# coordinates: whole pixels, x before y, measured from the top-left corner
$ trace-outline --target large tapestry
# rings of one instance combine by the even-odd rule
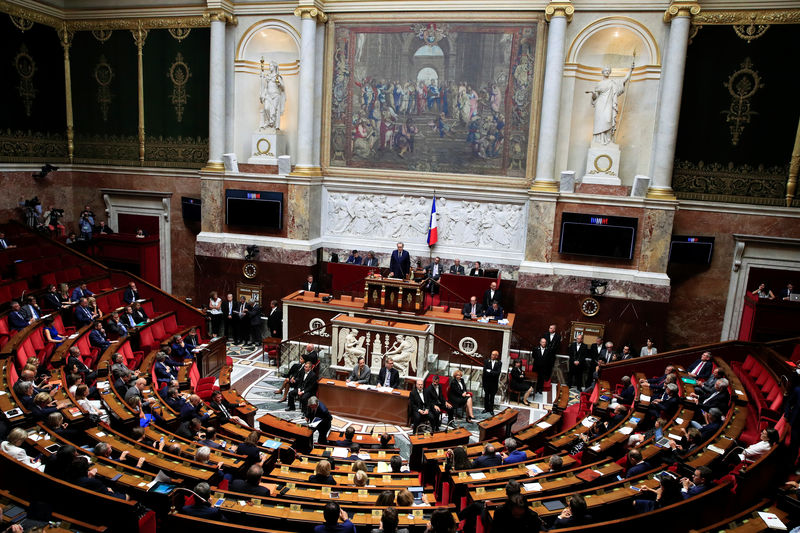
[[[329,148],[327,166],[387,170],[524,177],[528,161],[528,146],[536,72],[539,68],[536,51],[539,19],[534,18],[526,22],[509,23],[491,22],[354,22],[336,23],[334,27],[330,84]]]
[[[788,167],[800,116],[800,101],[796,96],[800,75],[793,61],[800,53],[800,41],[796,40],[798,26],[791,24],[746,24],[741,26],[727,25],[703,25],[694,36],[688,49],[686,70],[672,184],[678,198],[769,205],[784,205]]]

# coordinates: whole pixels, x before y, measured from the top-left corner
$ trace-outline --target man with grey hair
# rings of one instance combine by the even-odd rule
[[[548,461],[549,468],[549,472],[557,472],[563,469],[563,458],[558,455],[551,455]]]
[[[503,458],[503,464],[509,464],[521,462],[527,459],[527,454],[523,451],[517,449],[518,445],[517,441],[513,437],[509,437],[504,441],[504,445],[507,451],[501,454]]]
[[[305,417],[312,429],[312,440],[314,431],[319,431],[318,443],[323,444],[327,444],[327,436],[330,430],[332,421],[332,416],[325,405],[315,396],[312,396],[308,399],[306,413]]]
[[[200,498],[195,497],[193,505],[186,505],[181,508],[181,513],[191,516],[210,520],[223,521],[227,521],[219,508],[212,505],[210,500],[211,496],[211,489],[209,484],[205,482],[201,482],[195,485],[193,492]]]
[[[501,465],[503,461],[502,457],[497,453],[495,447],[491,444],[486,444],[482,455],[473,460],[472,464],[472,468],[480,468],[495,467]]]
[[[389,277],[392,277],[400,279],[405,279],[410,272],[411,265],[410,260],[410,256],[408,252],[404,250],[404,243],[398,241],[396,250],[392,252],[389,266],[390,272]]]

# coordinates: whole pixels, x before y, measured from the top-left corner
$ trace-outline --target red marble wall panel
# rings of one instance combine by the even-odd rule
[[[715,236],[715,244],[711,264],[707,266],[671,265],[668,271],[672,285],[672,290],[665,334],[666,344],[675,348],[719,341],[721,334],[732,267],[734,248],[733,233],[800,238],[800,221],[796,218],[702,211],[677,210],[672,233],[682,235]]]
[[[222,223],[223,231],[233,233],[242,234],[267,235],[277,237],[287,237],[287,228],[289,221],[288,190],[288,186],[284,184],[267,183],[244,181],[239,181],[226,179],[224,183],[224,189],[234,189],[252,191],[256,191],[279,192],[283,194],[283,199],[282,228],[279,230],[270,230],[262,228],[245,228],[233,226],[228,226],[225,222],[225,214],[222,212]],[[225,203],[223,190],[223,198],[221,202],[224,210]]]
[[[558,262],[614,268],[637,269],[641,250],[644,209],[635,207],[623,206],[609,206],[591,205],[559,202],[556,207],[553,238],[552,261]],[[564,212],[587,214],[596,214],[610,216],[620,216],[638,218],[637,238],[632,261],[598,257],[588,257],[571,254],[562,254],[558,252],[561,233],[561,219]]]

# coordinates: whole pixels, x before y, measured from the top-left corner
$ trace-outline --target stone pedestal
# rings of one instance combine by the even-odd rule
[[[284,137],[283,133],[274,129],[266,129],[266,130],[252,133],[251,149],[250,156],[247,161],[248,164],[256,164],[277,165],[279,156],[284,155],[285,148]]]
[[[586,171],[581,182],[587,184],[616,185],[621,185],[621,181],[618,175],[619,171],[620,151],[618,145],[614,143],[610,143],[606,145],[598,144],[593,142],[588,151]]]

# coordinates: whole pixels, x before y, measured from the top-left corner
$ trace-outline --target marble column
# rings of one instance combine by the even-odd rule
[[[555,168],[556,148],[560,110],[561,91],[564,63],[565,38],[567,23],[571,20],[574,9],[571,2],[552,2],[545,8],[545,17],[549,22],[541,114],[539,129],[537,159],[535,178],[533,189],[539,191],[558,192]]]
[[[225,40],[225,65],[226,69],[225,74],[225,134],[224,149],[223,153],[231,153],[235,152],[235,138],[234,134],[235,112],[235,53],[236,37],[232,27],[226,31]]]
[[[304,176],[315,176],[321,174],[318,164],[314,164],[314,129],[316,49],[317,43],[316,31],[318,22],[327,22],[327,16],[318,8],[311,6],[301,6],[295,9],[294,14],[301,18],[301,39],[298,102],[297,152],[297,160],[292,174]]]
[[[67,25],[63,24],[57,31],[64,53],[65,94],[66,98],[66,125],[67,145],[69,162],[72,163],[74,155],[74,126],[72,100],[70,57],[69,50],[73,41],[74,32],[68,29]]]
[[[210,40],[209,100],[209,159],[203,170],[220,172],[224,171],[222,156],[225,150],[226,142],[225,138],[226,128],[225,120],[226,106],[225,99],[226,77],[226,67],[225,63],[226,55],[226,23],[231,17],[223,11],[211,13]]]
[[[652,172],[651,170],[652,181],[646,197],[658,199],[674,200],[675,196],[671,186],[676,144],[687,49],[692,15],[696,15],[701,11],[698,2],[672,2],[664,16],[664,21],[670,23],[670,30],[663,64],[659,107],[654,138]]]

